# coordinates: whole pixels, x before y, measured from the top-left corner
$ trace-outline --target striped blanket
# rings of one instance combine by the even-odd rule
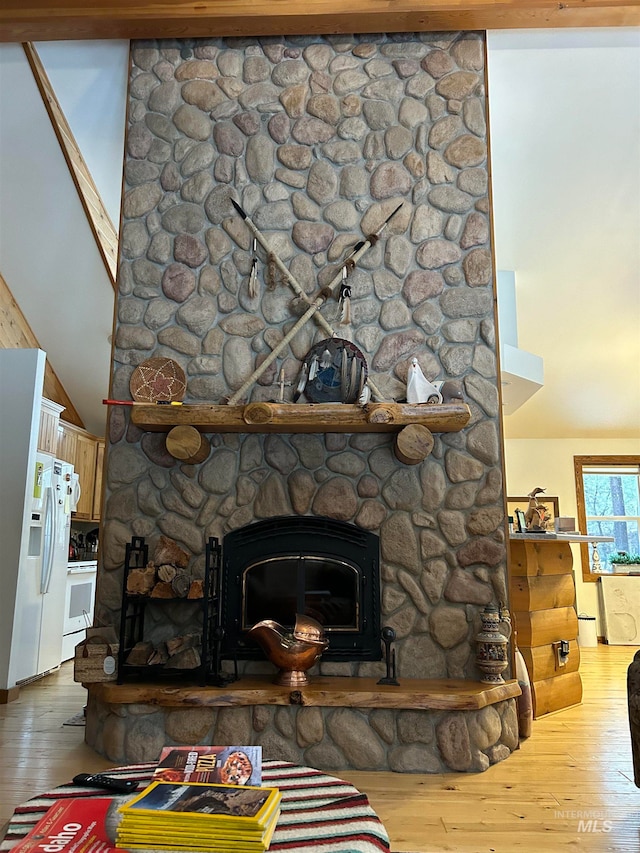
[[[280,761],[264,761],[263,766],[263,785],[278,788],[282,791],[281,814],[269,849],[270,853],[389,853],[389,840],[385,828],[371,807],[366,796],[348,783],[314,769]],[[41,795],[16,808],[0,847],[0,851],[9,851],[14,844],[27,833],[44,814],[54,800],[75,797],[103,797],[109,794],[102,789],[79,787],[69,784]],[[108,770],[108,774],[139,781],[139,790],[147,784],[156,764],[142,764]]]

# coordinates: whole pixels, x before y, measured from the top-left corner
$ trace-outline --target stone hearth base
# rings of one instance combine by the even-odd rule
[[[351,769],[425,773],[456,771],[479,772],[508,757],[518,744],[518,727],[515,697],[521,693],[516,680],[494,686],[463,680],[402,680],[400,687],[378,685],[374,679],[318,677],[308,686],[295,691],[270,684],[266,678],[244,678],[225,688],[168,685],[88,684],[86,742],[99,753],[120,764],[156,761],[163,746],[171,744],[261,744],[265,759],[277,758],[327,771]]]

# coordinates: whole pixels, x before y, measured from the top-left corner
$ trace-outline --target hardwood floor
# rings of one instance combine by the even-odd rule
[[[640,852],[640,790],[634,786],[627,711],[626,670],[637,648],[601,645],[580,650],[584,693],[583,704],[534,721],[532,734],[511,757],[479,774],[411,775],[344,771],[338,774],[366,792],[389,832],[394,853],[446,853],[538,853],[542,850],[623,853]],[[63,722],[83,708],[86,691],[72,680],[72,664],[67,663],[58,672],[21,690],[18,701],[0,707],[0,742],[3,771],[0,781],[0,827],[10,816],[15,806],[41,791],[70,780],[78,772],[96,772],[112,765],[83,744],[84,728],[62,726]]]
[[[41,792],[69,781],[78,772],[94,772],[112,766],[112,762],[105,760],[84,744],[84,727],[64,726],[65,721],[82,710],[86,701],[87,691],[73,680],[73,660],[62,665],[59,671],[21,689],[17,701],[0,706],[0,749],[2,753],[2,773],[0,777],[0,827],[11,817],[14,807]]]

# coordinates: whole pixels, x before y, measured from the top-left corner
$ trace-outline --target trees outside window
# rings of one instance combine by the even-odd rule
[[[613,572],[609,557],[620,550],[630,554],[640,554],[640,457],[632,456],[574,456],[579,529],[591,535],[612,536],[615,542],[597,544],[600,561],[600,573]],[[593,573],[593,545],[582,545],[583,576],[585,580],[597,580],[598,574]]]

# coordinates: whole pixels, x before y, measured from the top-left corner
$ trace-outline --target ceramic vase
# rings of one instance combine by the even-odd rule
[[[502,673],[508,666],[508,639],[500,629],[501,623],[507,623],[510,628],[510,623],[504,618],[497,606],[493,605],[487,605],[481,615],[481,630],[476,636],[476,663],[482,674],[480,682],[491,684],[504,684]]]

